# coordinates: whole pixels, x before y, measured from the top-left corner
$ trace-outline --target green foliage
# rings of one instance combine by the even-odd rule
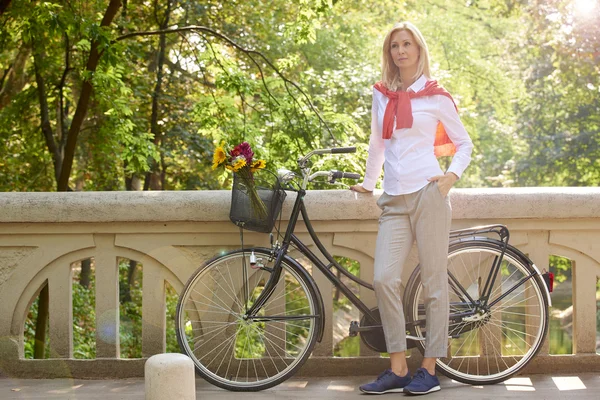
[[[229,182],[210,171],[210,157],[215,145],[223,138],[233,142],[248,140],[268,160],[268,168],[295,168],[295,158],[317,146],[357,145],[357,155],[319,160],[318,167],[364,172],[370,125],[371,84],[379,79],[380,48],[384,33],[398,20],[409,20],[417,24],[428,41],[434,75],[456,98],[462,119],[476,144],[472,164],[458,186],[596,185],[600,178],[599,135],[600,74],[598,69],[599,17],[579,13],[569,0],[537,0],[529,3],[495,0],[460,3],[450,0],[406,1],[400,9],[395,1],[346,0],[303,0],[270,2],[226,1],[160,3],[156,11],[152,4],[138,1],[128,2],[110,27],[99,27],[106,2],[94,2],[74,8],[55,1],[31,4],[16,0],[0,19],[0,71],[6,71],[0,85],[0,152],[11,155],[0,160],[0,190],[51,190],[54,185],[53,157],[40,130],[41,106],[32,55],[37,56],[39,72],[45,83],[50,125],[57,145],[63,143],[78,100],[82,81],[89,80],[94,88],[91,105],[80,134],[71,179],[78,190],[124,190],[126,177],[143,177],[149,170],[161,176],[157,189],[216,189]],[[111,41],[122,33],[157,29],[167,16],[170,25],[205,25],[229,36],[246,49],[261,51],[288,80],[298,83],[298,88],[278,75],[257,53],[246,53],[217,38],[200,32],[167,35],[162,43],[159,36],[140,36],[117,42]],[[95,74],[84,71],[94,41],[102,54]],[[313,188],[331,187],[317,182]],[[440,160],[445,168],[450,160]]]
[[[119,264],[120,314],[120,346],[121,358],[140,358],[142,354],[142,292],[143,266],[137,263],[132,286],[127,289],[130,264],[128,259],[120,259]],[[76,267],[72,286],[73,316],[73,357],[77,359],[96,359],[96,291],[95,266],[92,260],[92,272],[90,276],[90,284],[87,288],[81,285],[81,269]],[[166,319],[167,323],[166,338],[166,352],[179,352],[175,329],[175,318],[178,294],[171,286],[166,284]],[[39,298],[36,298],[29,310],[25,323],[24,332],[24,354],[26,359],[33,359],[35,328]],[[46,337],[46,351],[45,358],[50,358],[49,336],[47,332]],[[129,291],[129,300],[124,294]]]
[[[346,337],[334,344],[333,353],[334,357],[356,357],[360,355],[360,337]],[[340,314],[339,311],[345,312],[349,312],[355,307],[343,294],[336,286],[333,290],[333,307],[334,313]],[[360,263],[355,260],[341,256],[334,256],[334,259],[339,263],[341,267],[345,269],[353,275],[359,277],[360,275]],[[338,278],[359,298],[359,285],[352,281],[348,278],[338,273]]]
[[[34,359],[35,334],[37,317],[38,310],[39,298],[38,296],[32,304],[27,315],[24,328],[24,359]],[[44,358],[50,358],[49,336],[48,331],[49,328],[47,324],[46,334],[45,351]]]
[[[355,336],[353,337],[347,337],[343,339],[334,346],[333,353],[334,357],[356,357],[360,355],[360,336]]]
[[[596,186],[600,180],[600,60],[599,56],[600,30],[600,14],[585,15],[572,8],[573,1],[556,0],[542,6],[534,1],[527,10],[530,21],[524,33],[525,40],[519,52],[524,67],[525,91],[517,106],[519,118],[517,122],[518,134],[526,142],[516,160],[513,174],[518,185],[569,186]]]
[[[550,272],[555,274],[554,280],[556,285],[566,281],[572,277],[572,263],[570,259],[563,257],[551,255],[549,261],[550,268]]]
[[[96,316],[95,309],[96,303],[95,278],[95,274],[91,273],[90,286],[87,288],[80,284],[80,274],[75,277],[72,287],[73,292],[72,296],[73,306],[73,357],[77,359],[91,359],[96,358]]]
[[[353,275],[358,277],[360,272],[360,263],[347,257],[338,256],[334,256],[335,259],[341,267],[345,269]],[[353,307],[352,303],[347,299],[337,287],[334,287],[333,302],[334,311],[344,309],[348,311]],[[342,282],[345,285],[359,298],[359,285],[340,273],[338,273],[338,277]]]
[[[176,318],[176,310],[178,299],[178,294],[168,282],[166,285],[166,353],[176,353],[180,352],[180,349],[177,340],[175,327],[177,323]]]
[[[572,323],[573,319],[573,309],[572,272],[572,260],[561,256],[551,255],[549,260],[550,272],[554,272],[554,292],[552,295],[552,305],[551,309],[549,334],[550,346],[549,350],[550,354],[572,354],[573,348],[573,327]]]
[[[142,296],[143,266],[137,263],[133,282],[130,283],[128,278],[130,266],[129,260],[125,259],[120,259],[119,264],[119,286],[121,295],[120,308],[120,350],[121,358],[142,358]],[[125,299],[123,293],[129,289],[130,300]]]
[[[230,186],[231,177],[210,171],[212,151],[222,138],[234,143],[246,140],[268,161],[267,168],[296,168],[296,159],[316,147],[357,145],[357,154],[317,159],[315,167],[364,173],[370,130],[371,85],[379,79],[382,38],[395,21],[410,20],[420,28],[428,42],[434,77],[454,95],[463,121],[475,143],[473,161],[458,186],[597,186],[600,178],[600,22],[598,13],[581,14],[570,0],[536,0],[528,1],[484,0],[461,2],[450,0],[413,1],[361,0],[188,1],[151,3],[135,0],[123,4],[111,27],[99,26],[108,2],[92,1],[75,5],[57,1],[32,2],[15,0],[0,18],[0,155],[0,191],[50,191],[56,188],[57,163],[42,132],[42,114],[47,111],[52,140],[62,150],[85,81],[94,86],[90,106],[78,137],[70,186],[77,190],[124,190],[126,178],[143,178],[152,171],[158,178],[151,188],[179,190],[218,189]],[[94,357],[94,293],[74,284],[74,309],[83,316],[74,325],[75,356]],[[122,304],[124,335],[122,346],[124,356],[140,356],[141,288],[138,281],[131,289],[132,302]],[[168,16],[168,26],[204,25],[230,37],[243,48],[262,53],[275,69],[257,53],[248,53],[206,33],[190,32],[161,36],[138,36],[114,42],[121,33],[157,30]],[[557,285],[568,281],[571,271],[568,260],[552,257]],[[94,42],[101,54],[95,74],[85,70]],[[34,302],[25,328],[27,337],[32,339],[36,306]],[[167,290],[167,311],[172,314],[176,295]],[[174,348],[174,325],[169,322],[168,348]],[[334,307],[348,307],[347,301],[339,296]],[[314,183],[312,189],[332,188],[324,183]],[[343,261],[351,271],[359,265]],[[34,342],[26,340],[26,355]],[[440,160],[445,168],[450,160]]]

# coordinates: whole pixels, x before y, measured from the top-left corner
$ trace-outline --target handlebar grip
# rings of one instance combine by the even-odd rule
[[[361,179],[361,175],[357,173],[344,173],[343,179],[344,178],[345,178],[357,180]]]
[[[336,170],[330,172],[332,172],[332,178],[335,179],[340,179],[345,178],[350,179],[354,179],[356,180],[361,179],[361,175],[357,173],[350,173],[339,171],[334,171]]]
[[[355,153],[356,151],[356,147],[342,147],[338,148],[332,148],[331,151],[332,154],[349,153]]]

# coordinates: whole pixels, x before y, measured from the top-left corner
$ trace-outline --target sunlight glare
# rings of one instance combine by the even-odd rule
[[[354,390],[354,387],[352,386],[339,383],[332,382],[328,385],[327,390],[336,391],[349,392]]]
[[[527,377],[519,377],[515,378],[512,378],[502,382],[506,385],[512,385],[529,386],[533,386],[531,379]]]
[[[281,386],[284,387],[298,389],[303,389],[307,387],[308,381],[303,380],[301,381],[296,381],[292,380],[294,381],[290,381],[282,383]]]
[[[598,0],[574,0],[574,9],[577,14],[584,15],[591,13],[593,10],[597,8],[598,4]]]
[[[508,391],[535,391],[535,388],[534,388],[530,378],[524,377],[519,378],[511,378],[504,382],[505,386]]]
[[[586,389],[586,387],[579,377],[551,377],[557,387],[560,391],[573,390],[579,390]]]

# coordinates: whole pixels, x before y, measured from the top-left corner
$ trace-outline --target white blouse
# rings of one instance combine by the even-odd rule
[[[447,171],[455,173],[459,178],[470,162],[473,144],[459,117],[452,100],[443,95],[436,95],[411,99],[413,118],[413,126],[409,128],[395,129],[390,139],[382,139],[383,118],[388,101],[388,97],[373,88],[372,118],[368,157],[365,176],[362,186],[372,192],[384,166],[383,188],[388,195],[400,195],[416,192],[428,184],[428,178],[444,174],[434,154],[434,144],[437,125],[440,120],[457,150]],[[423,75],[408,88],[415,92],[422,90],[428,79]]]

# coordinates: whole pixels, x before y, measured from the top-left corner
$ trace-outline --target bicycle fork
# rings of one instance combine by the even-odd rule
[[[280,278],[282,269],[281,264],[283,258],[287,250],[287,245],[284,244],[281,248],[274,250],[276,254],[274,268],[260,267],[267,270],[271,273],[271,274],[264,288],[254,303],[247,309],[243,319],[248,319],[254,317],[259,310],[263,307],[273,293]],[[250,259],[251,267],[253,263],[257,264],[256,256],[252,252]],[[246,308],[248,305],[248,299],[246,299]]]

